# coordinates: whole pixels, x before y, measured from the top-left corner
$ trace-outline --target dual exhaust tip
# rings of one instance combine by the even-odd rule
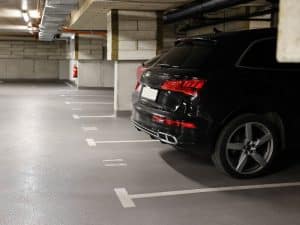
[[[173,145],[177,145],[178,143],[178,141],[176,137],[172,135],[162,132],[156,132],[150,129],[144,127],[140,124],[134,121],[132,121],[135,127],[138,131],[142,131],[150,135],[153,139],[157,139],[163,143]]]
[[[166,133],[160,132],[157,133],[157,138],[162,142],[167,144],[176,145],[178,144],[178,141],[176,137]]]

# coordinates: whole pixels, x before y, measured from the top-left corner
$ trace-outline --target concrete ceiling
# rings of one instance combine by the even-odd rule
[[[26,0],[28,1],[20,0],[0,0],[0,36],[13,35],[19,35],[30,34],[28,30],[28,26],[26,22],[24,20],[22,16],[22,10],[21,12],[23,1],[26,4],[31,18],[31,22],[34,24],[38,22],[39,16],[39,12],[38,14],[37,8],[39,0]]]
[[[88,0],[84,1],[80,1],[80,5],[78,10],[74,11],[71,16],[69,23],[69,28],[73,29],[84,30],[106,30],[106,13],[111,9],[136,10],[150,10],[154,11],[171,9],[184,4],[192,1],[190,0]]]

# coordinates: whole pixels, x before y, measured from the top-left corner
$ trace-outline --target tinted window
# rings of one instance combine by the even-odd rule
[[[267,39],[259,41],[251,45],[241,60],[239,64],[240,66],[256,68],[270,69],[279,70],[299,70],[300,68],[300,64],[288,63],[278,63],[276,59],[276,41],[273,37],[272,39]]]
[[[190,42],[192,43],[181,43],[179,44],[164,55],[158,62],[158,64],[163,64],[168,65],[174,67],[186,68],[191,69],[203,68],[207,68],[211,67],[214,62],[213,57],[213,55],[215,48],[213,44],[205,43],[196,43]]]

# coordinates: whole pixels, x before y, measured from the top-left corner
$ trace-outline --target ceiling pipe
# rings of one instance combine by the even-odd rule
[[[62,32],[65,33],[72,33],[76,34],[89,35],[94,35],[104,37],[108,36],[107,35],[107,31],[93,30],[76,30],[64,28]]]
[[[233,6],[250,2],[255,0],[209,0],[211,1],[206,1],[196,5],[191,6],[175,12],[172,12],[168,13],[163,17],[164,23],[171,23],[188,18],[189,17],[202,13],[205,13],[215,11]]]
[[[228,22],[237,21],[271,21],[271,17],[270,19],[260,18],[251,18],[253,17],[257,17],[270,14],[275,11],[273,10],[275,9],[268,9],[266,10],[258,11],[244,15],[228,17],[226,18],[203,18],[205,22],[198,24],[194,25],[190,25],[180,29],[180,32],[182,32],[195,29],[204,27],[211,26]]]

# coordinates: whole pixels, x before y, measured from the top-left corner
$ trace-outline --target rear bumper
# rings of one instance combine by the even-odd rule
[[[133,105],[133,110],[131,120],[136,129],[140,131],[144,132],[151,136],[152,138],[157,139],[164,143],[172,145],[185,146],[194,148],[205,147],[209,147],[210,139],[210,131],[208,121],[206,121],[202,118],[194,118],[192,121],[197,124],[197,128],[193,129],[178,127],[168,126],[154,122],[152,120],[153,115],[158,115],[169,118],[173,119],[190,121],[192,118],[184,118],[184,115],[179,115],[172,113],[162,111],[144,106],[140,104]]]

